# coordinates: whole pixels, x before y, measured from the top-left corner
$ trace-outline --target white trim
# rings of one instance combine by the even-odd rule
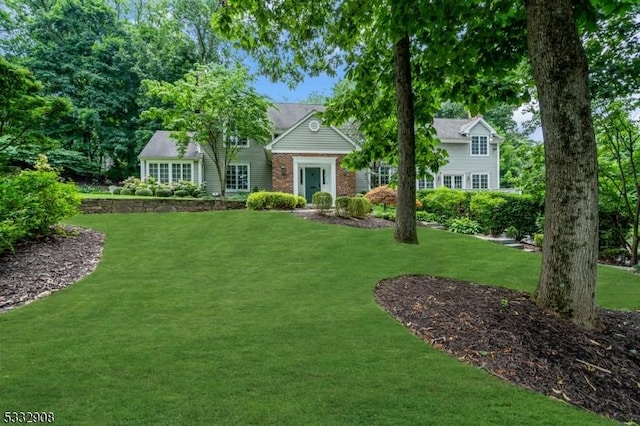
[[[157,159],[152,160],[141,160],[141,180],[145,180],[151,177],[150,172],[150,165],[155,164],[168,164],[167,182],[161,182],[158,175],[158,182],[170,184],[174,184],[173,177],[173,164],[189,164],[191,168],[191,174],[190,182],[200,184],[202,180],[195,181],[196,171],[196,166],[197,162],[191,159],[187,160],[163,159]],[[158,174],[159,172],[159,165],[158,167]],[[199,163],[202,160],[198,160]]]
[[[490,177],[491,177],[489,173],[472,173],[471,176],[471,185],[470,189],[489,189],[491,188],[490,181]],[[486,176],[487,185],[486,188],[481,187],[481,178],[482,176]],[[478,188],[474,188],[474,186],[473,181],[475,176],[479,176],[479,186]]]
[[[313,120],[309,122],[308,127],[310,131],[315,132],[319,131],[320,127],[320,123],[316,120]]]
[[[296,153],[305,154],[326,154],[330,155],[335,154],[348,154],[354,151],[350,150],[336,150],[326,151],[308,150],[304,150],[296,149],[294,150],[273,150],[272,153],[277,154],[298,154]]]
[[[238,188],[232,189],[228,188],[229,180],[228,182],[228,177],[225,182],[225,192],[251,192],[251,167],[249,163],[237,163],[233,162],[229,164],[228,163],[227,168],[233,166],[237,167],[240,166],[247,166],[247,189],[236,189]],[[228,171],[225,170],[225,177]]]
[[[496,183],[495,187],[496,189],[500,189],[501,185],[500,178],[501,175],[500,170],[500,144],[497,144],[497,164],[496,168],[497,172],[496,179]]]
[[[469,151],[471,157],[488,157],[490,154],[490,139],[489,135],[471,135],[469,141],[470,150]],[[473,151],[473,138],[485,138],[486,142],[486,154],[474,154]],[[479,152],[480,150],[481,145],[478,145]]]
[[[309,167],[321,168],[321,174],[323,169],[327,171],[326,175],[327,183],[323,184],[321,178],[321,190],[331,194],[334,201],[336,197],[337,181],[337,157],[309,157],[295,156],[292,157],[293,169],[292,177],[293,181],[293,187],[294,195],[298,195],[303,196],[305,183],[303,178],[301,182],[300,170]],[[303,191],[299,191],[301,187]]]

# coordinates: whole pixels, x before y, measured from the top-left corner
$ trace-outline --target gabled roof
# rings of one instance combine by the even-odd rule
[[[138,157],[143,159],[146,158],[174,158],[195,159],[199,159],[203,157],[202,149],[199,144],[193,142],[189,143],[187,149],[182,157],[180,157],[176,145],[175,140],[170,137],[171,132],[160,130],[155,132],[152,137],[141,152]]]
[[[459,119],[437,118],[434,119],[433,127],[436,131],[438,138],[442,140],[466,138],[474,127],[479,124],[485,127],[495,139],[500,140],[504,139],[481,117],[477,117],[470,119]]]
[[[317,111],[324,111],[324,106],[317,104],[284,103],[283,103],[277,103],[268,109],[268,115],[276,131],[284,131],[289,129],[298,123],[312,112]]]
[[[267,145],[264,147],[268,151],[272,151],[274,146],[283,139],[284,139],[297,128],[305,122],[311,117],[316,114],[317,110],[312,108],[309,113],[299,119],[296,123],[291,126],[283,133]],[[332,125],[328,127],[334,131],[349,144],[353,147],[354,150],[359,150],[362,148],[353,141],[346,135],[335,126]]]

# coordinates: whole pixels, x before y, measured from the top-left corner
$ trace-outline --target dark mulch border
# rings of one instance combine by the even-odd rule
[[[540,310],[527,293],[432,276],[404,276],[381,281],[375,288],[376,299],[381,306],[414,333],[438,349],[446,352],[467,363],[480,367],[505,380],[619,421],[640,422],[640,311],[627,312],[601,309],[602,330],[585,331],[568,321]]]

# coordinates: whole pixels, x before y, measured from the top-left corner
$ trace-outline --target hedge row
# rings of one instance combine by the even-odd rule
[[[246,205],[248,209],[255,210],[260,210],[273,209],[277,210],[282,209],[286,210],[305,207],[307,202],[305,198],[291,194],[279,192],[274,192],[259,191],[250,194],[247,198]]]
[[[532,235],[538,231],[538,225],[536,220],[542,213],[542,207],[532,196],[501,192],[476,192],[440,188],[432,190],[419,190],[418,197],[423,205],[422,209],[434,215],[435,219],[440,223],[447,224],[455,219],[468,218],[477,221],[483,232],[495,235],[500,235],[507,229],[519,239],[527,235]]]
[[[122,182],[123,187],[117,187],[112,190],[112,194],[145,196],[168,197],[172,196],[181,197],[203,197],[206,193],[204,185],[197,185],[189,181],[181,181],[170,184],[166,184],[158,183],[156,179],[152,177],[143,180],[134,177],[130,177]]]
[[[23,240],[32,239],[38,236],[49,235],[53,232],[52,226],[67,217],[77,214],[80,203],[80,193],[75,185],[61,182],[58,175],[46,162],[46,158],[41,158],[37,165],[36,170],[25,170],[15,175],[0,177],[0,253],[13,249],[16,242]]]

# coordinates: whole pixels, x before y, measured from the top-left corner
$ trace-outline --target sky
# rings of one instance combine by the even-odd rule
[[[258,92],[269,97],[273,102],[292,103],[299,103],[304,101],[312,94],[319,94],[328,97],[332,95],[334,85],[340,80],[341,76],[330,77],[325,74],[317,77],[308,77],[294,89],[290,89],[285,83],[273,83],[268,78],[261,76],[254,82],[254,86]]]

